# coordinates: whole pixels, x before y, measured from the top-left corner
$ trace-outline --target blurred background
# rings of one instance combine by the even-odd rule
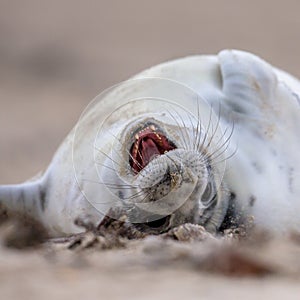
[[[0,167],[0,183],[16,183],[28,178],[41,170],[45,169],[56,149],[67,133],[75,124],[85,106],[102,90],[125,79],[146,68],[163,61],[193,54],[203,54],[216,53],[223,48],[236,48],[253,52],[261,56],[270,62],[300,77],[300,63],[298,58],[300,51],[300,0],[277,1],[265,0],[240,1],[162,0],[91,1],[57,0],[48,1],[38,0],[15,1],[11,0],[0,0]]]

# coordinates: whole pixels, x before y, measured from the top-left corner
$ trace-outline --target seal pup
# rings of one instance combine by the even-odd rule
[[[61,145],[44,175],[34,181],[0,187],[0,203],[9,210],[25,213],[42,222],[53,237],[75,233],[82,231],[73,221],[79,217],[88,217],[91,222],[98,224],[111,208],[122,207],[127,211],[130,221],[146,231],[158,233],[187,222],[203,225],[208,231],[215,232],[245,223],[251,215],[257,226],[276,232],[300,229],[300,180],[298,174],[300,166],[300,137],[298,133],[300,122],[299,99],[300,83],[290,75],[273,67],[253,54],[235,50],[225,50],[214,56],[193,56],[164,63],[146,70],[127,81],[104,92],[89,105],[74,128]]]

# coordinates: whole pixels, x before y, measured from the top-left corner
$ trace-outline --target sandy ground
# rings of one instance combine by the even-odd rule
[[[74,1],[61,0],[45,1],[20,1],[0,0],[0,139],[0,184],[19,182],[46,168],[56,148],[75,123],[84,107],[102,90],[125,79],[143,69],[162,61],[192,54],[215,53],[224,48],[236,48],[250,51],[260,55],[272,63],[300,77],[299,61],[300,45],[299,31],[300,25],[299,13],[300,2],[296,0],[278,1],[215,1],[171,1]],[[139,260],[138,251],[134,249],[102,251],[84,251],[78,254],[66,249],[52,249],[48,246],[32,251],[21,251],[9,250],[2,245],[0,252],[0,275],[1,299],[49,299],[53,298],[70,299],[74,297],[136,299],[170,298],[205,299],[249,298],[260,299],[300,299],[300,291],[297,272],[281,272],[264,277],[234,278],[177,264],[167,263],[154,267],[151,263],[147,265]],[[294,258],[297,252],[282,251]],[[274,255],[274,261],[281,259]],[[125,262],[131,262],[131,268]]]

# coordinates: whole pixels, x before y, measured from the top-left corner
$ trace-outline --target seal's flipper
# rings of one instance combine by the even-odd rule
[[[289,132],[293,144],[297,135],[300,124],[299,113],[300,106],[300,84],[297,79],[282,71],[275,68],[260,58],[250,53],[236,50],[223,50],[218,55],[223,82],[222,85],[222,91],[224,95],[224,101],[223,105],[234,114],[234,121],[249,125],[256,128],[261,127],[261,132],[266,131],[268,136],[270,132],[278,131],[279,140],[283,133],[286,139]]]
[[[47,203],[47,195],[44,183],[43,178],[36,181],[26,182],[21,184],[11,185],[4,185],[0,186],[0,205],[9,212],[23,214],[21,215],[26,215],[35,219],[41,220],[42,215],[45,210]]]
[[[252,54],[246,52],[234,50],[223,50],[218,55],[223,82],[222,90],[226,97],[226,102],[232,111],[242,114],[255,117],[260,117],[266,113],[261,109],[272,105],[272,101],[274,101],[274,93],[276,92],[277,82],[277,77],[272,67],[263,60]]]

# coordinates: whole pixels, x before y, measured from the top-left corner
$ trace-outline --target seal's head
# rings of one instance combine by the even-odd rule
[[[116,177],[114,181],[113,192],[118,194],[121,199],[122,206],[125,207],[130,221],[136,225],[141,230],[152,233],[160,233],[184,223],[192,223],[205,225],[208,230],[215,231],[219,227],[222,220],[225,206],[221,196],[222,190],[216,181],[218,170],[214,165],[214,156],[221,151],[223,146],[217,150],[212,150],[212,137],[208,138],[207,132],[203,132],[199,122],[195,125],[191,120],[183,126],[178,123],[166,122],[154,117],[145,116],[129,121],[123,128],[116,140],[120,147],[116,146],[112,156],[107,155],[105,164],[110,170],[110,175],[106,172],[102,176],[104,183],[106,178],[112,178],[111,170],[114,169]],[[174,115],[169,112],[163,116],[174,119]]]
[[[125,208],[130,221],[142,230],[153,233],[159,233],[184,223],[194,223],[204,225],[209,231],[216,231],[222,222],[227,206],[227,200],[221,181],[224,169],[224,162],[223,157],[227,143],[218,125],[218,117],[214,115],[211,107],[201,102],[198,95],[189,89],[172,81],[157,79],[152,79],[150,84],[148,79],[142,79],[142,89],[136,89],[136,81],[133,89],[121,89],[113,94],[116,99],[128,92],[133,99],[126,101],[126,97],[118,99],[124,103],[114,108],[113,112],[104,120],[99,129],[93,137],[94,152],[94,161],[97,168],[97,177],[82,187],[92,204],[101,211],[107,203],[107,208],[120,207]],[[139,96],[141,91],[146,93],[155,92],[155,97],[133,97],[136,92]],[[102,187],[98,193],[95,189],[99,187],[87,185],[94,182]],[[87,115],[91,127],[95,128],[95,122],[91,122],[91,115]],[[170,102],[165,96],[165,92],[172,93]],[[75,163],[82,161],[82,156],[78,159]],[[84,171],[88,170],[86,162]],[[165,97],[159,97],[161,92]],[[114,98],[110,95],[109,99]],[[151,87],[150,91],[146,90]]]

